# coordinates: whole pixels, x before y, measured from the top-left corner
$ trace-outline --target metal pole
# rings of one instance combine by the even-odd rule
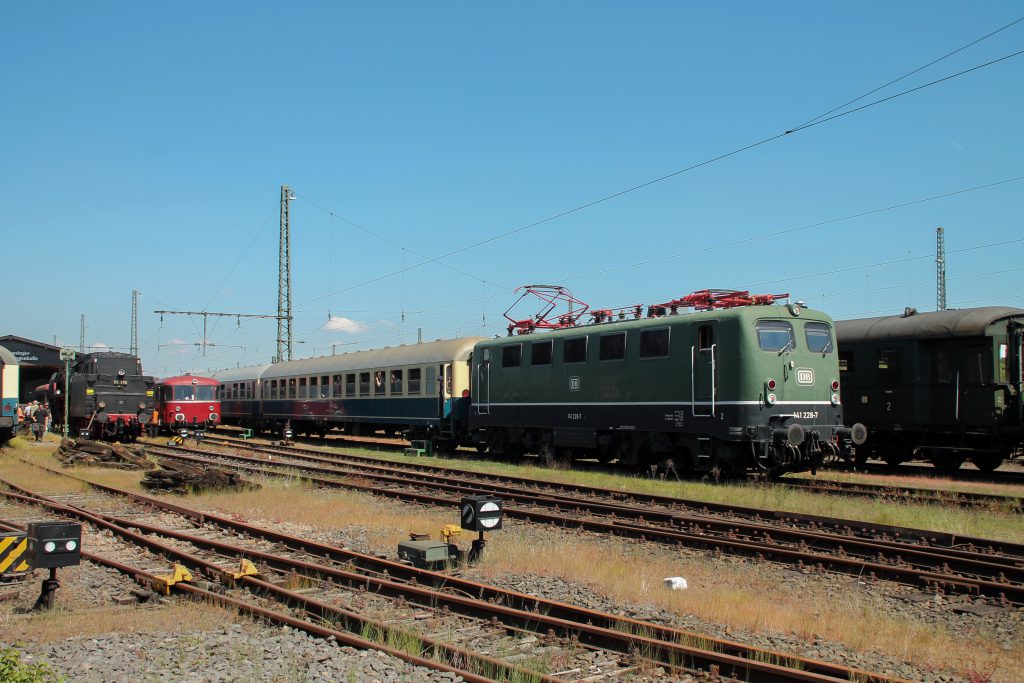
[[[69,438],[69,387],[70,363],[74,358],[75,354],[72,347],[63,347],[59,353],[60,360],[64,361],[65,367],[64,394],[63,439]]]

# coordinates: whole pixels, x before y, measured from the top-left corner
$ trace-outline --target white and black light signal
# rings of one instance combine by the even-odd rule
[[[460,516],[461,528],[471,531],[491,531],[501,529],[503,509],[501,499],[491,496],[479,495],[463,497],[461,503],[461,511]]]
[[[29,524],[27,532],[28,544],[27,560],[32,568],[57,568],[78,565],[81,560],[81,525],[77,523],[59,522],[34,522]]]
[[[55,600],[55,592],[60,586],[56,573],[58,568],[78,565],[81,561],[81,551],[82,529],[80,524],[71,522],[31,522],[27,528],[27,549],[26,558],[30,567],[34,569],[49,569],[49,578],[43,580],[40,595],[32,609],[36,610],[53,608]]]

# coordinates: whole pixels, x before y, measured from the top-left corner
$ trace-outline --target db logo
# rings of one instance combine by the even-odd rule
[[[579,376],[574,376],[569,378],[569,385],[570,391],[579,391],[581,386],[581,381]]]
[[[798,368],[796,372],[796,380],[798,385],[813,385],[814,381],[814,374],[812,369],[802,368]]]

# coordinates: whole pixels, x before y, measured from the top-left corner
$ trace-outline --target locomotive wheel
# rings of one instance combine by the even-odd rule
[[[997,454],[973,455],[972,457],[972,461],[979,470],[986,473],[990,473],[1000,466],[1004,460],[1003,456]]]
[[[476,450],[478,454],[485,454],[488,450],[488,444],[483,442],[478,442],[476,445]]]

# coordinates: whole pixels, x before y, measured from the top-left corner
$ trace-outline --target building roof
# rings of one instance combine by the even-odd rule
[[[1001,320],[1017,317],[1024,325],[1024,309],[1012,307],[980,307],[973,308],[909,314],[849,320],[836,321],[836,331],[839,344],[862,341],[962,337],[983,335],[989,326]]]
[[[61,347],[43,342],[14,335],[4,335],[0,337],[0,344],[2,344],[6,341],[13,341],[28,345],[35,346],[54,351],[59,352]]]

